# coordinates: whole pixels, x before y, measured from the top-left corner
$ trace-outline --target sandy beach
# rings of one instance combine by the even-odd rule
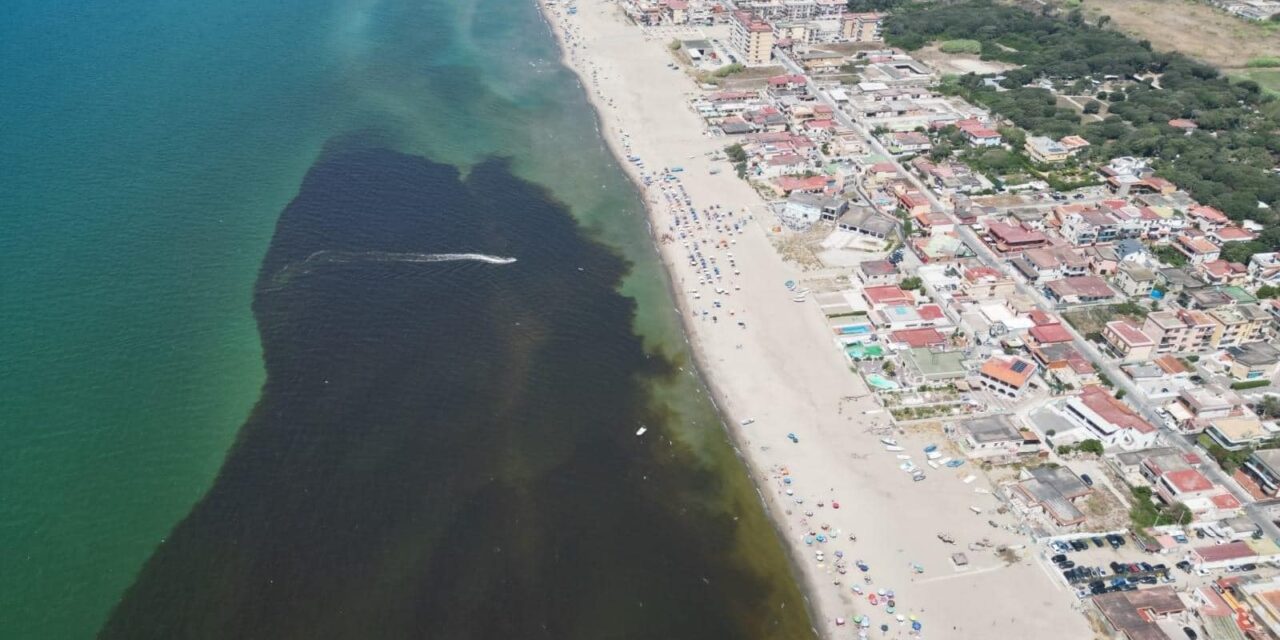
[[[604,138],[645,195],[655,239],[668,269],[691,344],[708,383],[805,584],[818,633],[823,637],[850,637],[855,615],[870,616],[872,638],[1080,638],[1093,636],[1074,596],[1033,555],[1042,552],[1013,530],[1014,517],[998,513],[989,480],[974,465],[931,470],[921,483],[899,469],[904,454],[923,466],[925,444],[947,445],[939,431],[891,432],[888,419],[859,377],[849,370],[812,298],[796,303],[783,282],[804,280],[804,273],[776,252],[765,227],[775,224],[762,199],[722,161],[714,163],[707,155],[731,143],[709,135],[686,101],[699,90],[689,75],[666,66],[675,60],[666,46],[672,35],[652,35],[628,21],[614,1],[579,1],[572,16],[560,4],[541,7],[562,45],[564,60],[577,74],[600,116]],[[894,437],[906,451],[888,453],[880,439]],[[869,598],[881,590],[893,593],[894,611],[887,610],[886,597]],[[950,557],[964,552],[968,565],[958,568]],[[683,170],[662,178],[662,170],[679,166]],[[997,554],[998,545],[1010,545],[1012,553]],[[922,623],[920,632],[912,632],[912,617]]]

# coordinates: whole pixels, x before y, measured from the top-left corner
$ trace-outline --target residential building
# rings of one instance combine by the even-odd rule
[[[1257,305],[1234,305],[1215,308],[1205,312],[1215,324],[1210,343],[1215,348],[1227,348],[1261,340],[1265,329],[1270,323],[1270,316]]]
[[[1154,287],[1156,280],[1156,273],[1149,268],[1128,262],[1123,262],[1117,267],[1114,283],[1118,289],[1130,297],[1149,296]]]
[[[1177,401],[1166,406],[1166,410],[1183,432],[1201,432],[1214,420],[1225,418],[1237,413],[1242,404],[1241,398],[1233,391],[1212,384],[1205,386],[1194,386],[1185,388],[1179,391]]]
[[[1280,252],[1253,253],[1247,267],[1247,272],[1253,279],[1261,284],[1274,284],[1280,281]]]
[[[1027,249],[1021,257],[1014,259],[1011,263],[1028,281],[1049,280],[1067,277],[1083,276],[1089,273],[1090,259],[1074,248],[1067,246],[1047,246]]]
[[[1090,495],[1091,489],[1073,472],[1065,466],[1041,466],[1023,470],[1020,475],[1020,481],[1007,489],[1010,499],[1025,512],[1040,513],[1052,519],[1054,523],[1061,527],[1073,527],[1086,521],[1085,514],[1074,504]]]
[[[961,437],[967,457],[980,459],[1011,458],[1022,454],[1035,453],[1040,449],[1040,440],[1035,434],[1014,424],[1015,417],[1005,414],[998,414],[960,422],[956,424],[956,432]]]
[[[1226,349],[1229,362],[1228,371],[1232,378],[1239,381],[1245,381],[1267,379],[1273,378],[1276,372],[1277,364],[1280,360],[1280,350],[1266,342],[1254,342]]]
[[[1061,224],[1060,233],[1071,243],[1078,246],[1099,243],[1110,243],[1118,238],[1120,231],[1119,221],[1109,213],[1098,209],[1088,209],[1079,211],[1069,211],[1060,215]]]
[[[1149,313],[1142,326],[1142,331],[1156,343],[1155,352],[1160,354],[1167,353],[1195,353],[1209,349],[1212,345],[1212,337],[1215,325],[1208,315],[1200,311],[1181,310],[1177,311],[1158,311]]]
[[[1019,252],[1049,244],[1049,238],[1039,231],[1031,230],[1021,226],[1016,226],[1000,222],[993,222],[987,225],[987,233],[989,237],[989,243],[997,250],[1003,253],[1010,253]]]
[[[1055,440],[1080,442],[1085,439],[1096,439],[1102,441],[1105,447],[1132,450],[1153,447],[1158,434],[1157,428],[1140,417],[1134,410],[1100,386],[1088,386],[1079,395],[1064,402],[1060,409],[1063,415],[1083,428],[1083,434],[1055,434]]]
[[[998,357],[993,357],[983,364],[979,371],[978,378],[980,384],[991,391],[1010,397],[1016,398],[1026,389],[1037,370],[1035,363],[1019,357]]]
[[[821,195],[808,193],[794,193],[789,196],[779,217],[786,226],[796,229],[804,229],[821,219],[834,220],[845,212],[848,206],[848,201],[836,199]]]
[[[835,220],[838,229],[883,240],[891,237],[898,228],[899,222],[896,218],[880,213],[871,207],[863,205],[855,205]]]
[[[986,266],[976,266],[963,270],[963,280],[959,286],[959,293],[969,300],[975,300],[1006,299],[1016,291],[1015,283],[1008,277],[996,269]]]
[[[1062,305],[1081,304],[1110,300],[1116,297],[1116,293],[1101,277],[1089,275],[1069,277],[1047,282],[1045,286],[1046,296]]]
[[[967,118],[954,123],[963,134],[970,145],[980,147],[992,147],[999,146],[1002,142],[1002,136],[989,126],[974,118]]]
[[[911,306],[915,304],[915,296],[896,285],[882,285],[880,286],[871,286],[863,288],[862,294],[872,309],[879,309],[892,306]]]
[[[1130,321],[1126,319],[1111,321],[1105,324],[1102,333],[1103,339],[1118,353],[1126,363],[1143,362],[1150,360],[1156,349],[1155,341]]]
[[[738,11],[730,21],[730,46],[746,66],[762,66],[770,64],[773,59],[772,49],[775,43],[775,37],[772,27],[766,22],[747,12]]]
[[[860,281],[865,285],[887,285],[897,283],[900,273],[896,265],[888,260],[882,259],[881,260],[867,261],[860,263],[857,272]]]
[[[1205,236],[1193,236],[1186,234],[1178,234],[1173,243],[1174,248],[1185,255],[1192,264],[1198,265],[1219,259],[1221,249]]]
[[[878,13],[845,13],[841,18],[841,35],[844,40],[859,43],[882,41],[881,30],[885,15]]]
[[[1240,502],[1224,488],[1211,482],[1203,473],[1195,469],[1183,469],[1164,473],[1155,484],[1156,494],[1168,505],[1179,503],[1186,505],[1196,519],[1220,519],[1234,516],[1241,506]]]
[[[1061,163],[1071,157],[1072,153],[1065,145],[1044,136],[1028,136],[1024,145],[1024,150],[1034,162],[1045,164]]]
[[[1231,451],[1236,451],[1255,444],[1273,435],[1256,416],[1250,415],[1224,417],[1212,420],[1204,431],[1214,442]]]
[[[1169,636],[1159,627],[1159,621],[1182,613],[1187,609],[1177,592],[1167,584],[1146,589],[1127,591],[1119,591],[1093,596],[1092,602],[1111,626],[1117,631],[1118,635],[1131,640],[1168,640]]]
[[[1249,479],[1253,481],[1264,497],[1280,497],[1280,449],[1266,449],[1253,452],[1243,464],[1241,470]]]

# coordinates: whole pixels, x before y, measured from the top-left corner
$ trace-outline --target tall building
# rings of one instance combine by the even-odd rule
[[[877,42],[882,40],[881,31],[884,14],[874,13],[848,13],[841,16],[841,34],[844,40],[855,42]]]
[[[742,59],[743,64],[750,66],[761,66],[770,64],[772,60],[772,49],[775,42],[775,38],[772,27],[767,23],[746,12],[736,12],[731,23],[730,45]]]

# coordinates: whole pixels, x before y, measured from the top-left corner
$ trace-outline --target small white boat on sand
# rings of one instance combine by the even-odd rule
[[[898,444],[895,438],[890,438],[886,437],[881,439],[880,442],[885,445],[889,445],[894,446]]]
[[[895,445],[885,445],[885,450],[892,452],[900,452],[905,450],[903,447]]]
[[[642,426],[635,433],[636,436],[640,436],[647,432],[647,428]]]

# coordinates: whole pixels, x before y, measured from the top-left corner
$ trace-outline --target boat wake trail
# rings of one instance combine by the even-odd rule
[[[374,251],[356,252],[321,250],[310,255],[303,263],[345,263],[365,261],[376,262],[396,262],[425,263],[459,261],[473,261],[501,265],[517,262],[517,258],[475,253],[440,253],[436,254]]]
[[[317,267],[333,264],[352,264],[366,262],[384,263],[389,262],[417,263],[460,262],[478,262],[496,265],[504,265],[517,262],[517,258],[477,253],[425,253],[370,251],[357,252],[336,250],[320,250],[310,255],[302,261],[290,264],[279,270],[271,279],[271,290],[283,285],[293,276],[306,273]]]

